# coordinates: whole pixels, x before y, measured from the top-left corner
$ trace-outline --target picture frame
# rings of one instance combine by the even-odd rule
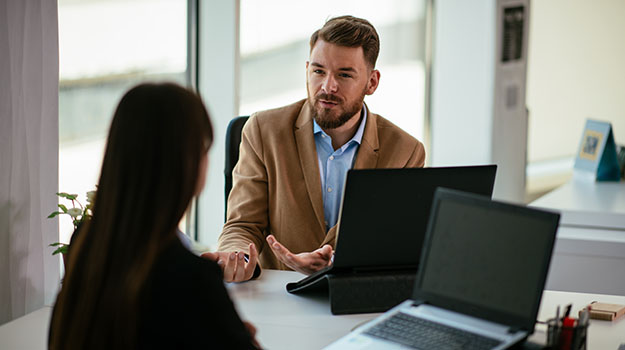
[[[574,173],[583,175],[597,181],[620,181],[620,168],[618,163],[617,154],[611,123],[607,122],[588,119],[583,132],[576,158],[574,168]]]

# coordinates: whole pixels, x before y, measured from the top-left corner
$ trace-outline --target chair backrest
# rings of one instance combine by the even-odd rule
[[[231,120],[227,128],[226,136],[225,155],[225,166],[224,170],[225,180],[225,218],[227,218],[227,207],[228,197],[233,185],[232,172],[239,159],[239,146],[240,148],[242,129],[249,117],[250,116],[238,116]]]

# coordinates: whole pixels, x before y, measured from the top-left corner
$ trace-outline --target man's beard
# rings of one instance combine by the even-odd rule
[[[335,95],[321,93],[313,98],[309,97],[309,106],[314,119],[322,129],[335,129],[340,127],[352,118],[362,107],[366,91],[365,87],[359,99],[357,99],[351,104],[344,106],[342,113],[337,116],[333,116],[335,111],[321,107],[317,108],[317,104],[320,99],[328,101],[337,102],[337,106],[333,109],[341,108],[343,100]]]

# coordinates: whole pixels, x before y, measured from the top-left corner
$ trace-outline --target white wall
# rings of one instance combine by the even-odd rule
[[[539,161],[574,155],[577,150],[586,118],[607,120],[612,122],[617,143],[625,144],[625,1],[619,0],[588,1],[584,0],[540,0],[532,2],[528,72],[527,104],[529,109],[529,161]]]

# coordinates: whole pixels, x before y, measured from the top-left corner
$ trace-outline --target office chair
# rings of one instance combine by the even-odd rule
[[[226,221],[227,218],[227,207],[228,197],[233,184],[232,172],[239,158],[239,148],[241,140],[242,129],[249,117],[250,116],[238,116],[231,120],[227,128],[226,134],[225,157],[225,167],[224,171],[225,179],[225,210],[224,215]]]

